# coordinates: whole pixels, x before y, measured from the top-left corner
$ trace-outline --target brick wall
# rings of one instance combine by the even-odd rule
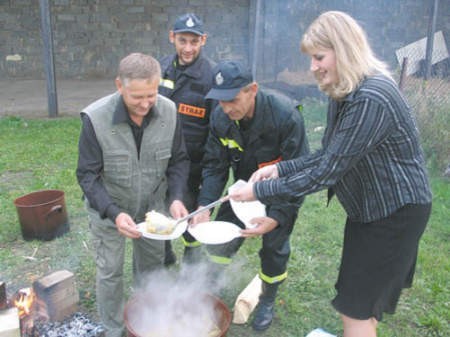
[[[118,62],[124,56],[133,51],[146,52],[158,57],[174,51],[168,40],[168,31],[178,15],[190,11],[197,13],[203,20],[209,35],[205,51],[208,56],[216,60],[228,58],[239,59],[247,63],[256,55],[258,79],[273,80],[282,70],[303,71],[308,68],[308,59],[299,53],[299,42],[302,33],[315,17],[323,11],[334,9],[346,11],[356,18],[365,28],[376,53],[394,68],[398,67],[394,50],[426,36],[432,1],[428,0],[260,0],[258,53],[253,53],[256,0],[50,0],[53,31],[56,77],[61,78],[109,78],[114,76]],[[19,0],[0,1],[0,74],[4,78],[45,78],[41,35],[40,30],[41,23],[39,1]],[[450,0],[440,0],[436,30],[443,30],[448,46],[450,39]]]
[[[249,17],[249,0],[163,0],[159,1],[135,0],[50,0],[53,34],[56,76],[60,78],[101,78],[114,76],[120,59],[131,52],[145,52],[157,57],[173,52],[173,47],[168,40],[168,32],[177,16],[186,12],[194,12],[202,18],[209,37],[204,51],[213,59],[234,58],[248,61]],[[41,24],[39,1],[20,0],[0,1],[0,74],[9,78],[45,78],[43,56],[43,48],[40,30]]]

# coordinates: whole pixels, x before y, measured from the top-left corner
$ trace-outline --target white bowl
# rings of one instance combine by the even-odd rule
[[[221,221],[210,221],[208,222],[199,223],[194,226],[189,226],[188,231],[196,240],[202,243],[207,244],[219,244],[228,242],[242,235],[240,232],[241,228],[234,224],[229,222]]]
[[[256,217],[266,217],[266,206],[259,201],[252,201],[246,202],[236,201],[230,198],[230,204],[235,215],[244,223],[247,228],[253,228],[257,225],[250,223],[250,220]],[[240,188],[247,183],[243,180],[239,180],[228,188],[229,193],[236,188]]]

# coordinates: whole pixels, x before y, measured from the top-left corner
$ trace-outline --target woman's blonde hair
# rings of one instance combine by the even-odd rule
[[[360,83],[365,76],[370,76],[379,73],[383,74],[391,78],[387,65],[375,56],[367,40],[366,34],[360,25],[350,16],[344,12],[336,11],[329,11],[320,15],[309,27],[303,36],[301,43],[301,51],[310,54],[316,52],[317,50],[330,49],[334,50],[336,58],[336,67],[338,78],[338,83],[332,86],[326,87],[319,87],[330,96],[337,99],[344,97],[357,88]]]

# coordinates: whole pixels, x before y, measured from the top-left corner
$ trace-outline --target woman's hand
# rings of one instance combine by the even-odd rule
[[[254,172],[251,177],[250,176],[249,182],[255,182],[268,179],[274,179],[279,177],[279,175],[277,167],[274,163],[273,165],[269,165],[261,168]]]
[[[253,192],[253,184],[254,183],[251,182],[247,183],[241,187],[236,187],[229,191],[229,195],[233,200],[240,201],[252,201],[256,200],[256,198]]]

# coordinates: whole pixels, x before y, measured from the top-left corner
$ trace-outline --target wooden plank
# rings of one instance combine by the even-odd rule
[[[40,294],[36,295],[47,302],[50,302],[55,303],[63,301],[68,298],[71,298],[78,297],[78,292],[74,284],[70,286],[56,292],[52,292]]]
[[[20,322],[17,307],[12,308],[0,311],[0,337],[20,337]]]
[[[62,271],[57,271],[38,280],[33,283],[33,287],[39,303],[39,309],[45,311],[50,321],[59,321],[74,313],[77,309],[79,300],[79,294],[75,282],[74,274],[66,270],[60,270]]]
[[[52,288],[54,287],[59,288],[63,286],[65,282],[71,282],[74,277],[74,274],[66,270],[59,270],[61,271],[56,271],[52,273],[41,278],[33,283],[33,287],[38,291],[48,291],[49,288],[53,291],[57,290]]]
[[[1,281],[0,282],[0,310],[3,310],[7,308],[7,302],[6,286],[5,282]]]

